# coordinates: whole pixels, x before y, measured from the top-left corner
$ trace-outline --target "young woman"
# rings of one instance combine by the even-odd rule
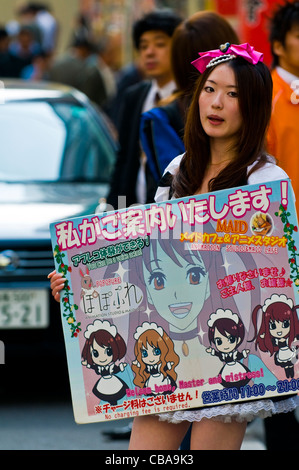
[[[275,159],[264,152],[264,141],[271,114],[272,82],[269,70],[262,62],[262,54],[255,51],[249,44],[235,45],[225,44],[218,49],[199,54],[199,58],[193,61],[193,65],[201,72],[187,118],[185,133],[185,153],[175,158],[166,169],[156,195],[156,202],[165,200],[250,184],[286,178],[286,173],[275,164]],[[236,450],[241,447],[246,428],[247,421],[254,416],[268,416],[272,413],[289,411],[299,405],[298,395],[281,401],[263,400],[256,402],[227,405],[164,414],[157,416],[137,417],[134,421],[129,449],[177,449],[192,421],[191,449],[217,449]]]
[[[198,11],[186,19],[176,28],[172,38],[171,51],[171,62],[176,88],[175,92],[167,98],[158,103],[158,107],[152,109],[142,114],[141,118],[140,133],[141,144],[147,158],[147,170],[153,178],[153,184],[147,186],[147,200],[152,202],[159,182],[166,167],[174,157],[185,151],[183,140],[184,128],[186,115],[193,95],[193,91],[198,75],[191,62],[196,59],[199,50],[209,50],[218,47],[222,42],[239,43],[239,39],[235,30],[224,17],[213,11]]]

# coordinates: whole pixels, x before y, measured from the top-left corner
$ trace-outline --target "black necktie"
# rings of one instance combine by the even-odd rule
[[[161,96],[159,92],[156,92],[154,102],[155,106],[159,106],[158,105],[161,99]]]

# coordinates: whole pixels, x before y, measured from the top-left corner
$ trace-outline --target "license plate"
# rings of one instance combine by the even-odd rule
[[[20,289],[0,289],[0,329],[7,329],[40,328],[46,328],[49,323],[49,316],[48,293],[47,289],[38,289],[34,290]]]

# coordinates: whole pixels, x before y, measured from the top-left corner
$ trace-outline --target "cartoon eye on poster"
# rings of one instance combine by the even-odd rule
[[[51,225],[51,235],[56,269],[63,274],[66,280],[61,299],[61,311],[75,419],[80,424],[199,407],[292,394],[299,391],[299,298],[298,228],[291,183],[287,180],[248,186],[148,205],[60,221]]]

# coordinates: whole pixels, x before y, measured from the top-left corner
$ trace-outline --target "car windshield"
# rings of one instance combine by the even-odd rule
[[[8,182],[45,182],[74,181],[105,182],[109,181],[115,158],[115,148],[105,123],[88,108],[74,102],[50,101],[21,101],[2,103],[0,107],[0,135],[1,147],[0,170],[0,180]]]

